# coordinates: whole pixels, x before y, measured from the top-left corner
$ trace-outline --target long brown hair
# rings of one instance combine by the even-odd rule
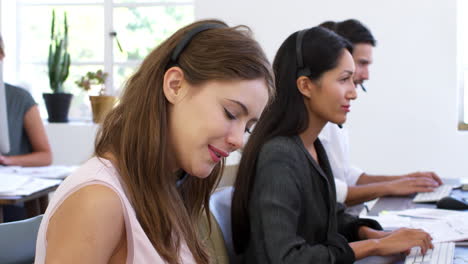
[[[256,41],[252,39],[249,28],[243,26],[229,27],[219,20],[204,20],[189,25],[179,30],[149,54],[134,75],[128,80],[119,104],[107,116],[98,134],[95,145],[95,156],[103,157],[110,152],[115,158],[116,165],[139,221],[154,247],[164,260],[170,263],[179,263],[180,245],[184,240],[197,263],[209,263],[209,258],[197,234],[198,221],[203,209],[208,215],[209,205],[209,197],[219,180],[224,166],[224,162],[216,166],[208,178],[188,177],[178,189],[174,173],[170,171],[168,162],[170,157],[168,142],[168,104],[162,89],[165,70],[170,60],[171,53],[187,32],[202,24],[211,23],[224,25],[225,27],[207,30],[195,35],[178,59],[178,65],[184,71],[184,75],[189,83],[195,85],[211,80],[251,80],[264,78],[271,98],[274,90],[271,66],[262,50]]]

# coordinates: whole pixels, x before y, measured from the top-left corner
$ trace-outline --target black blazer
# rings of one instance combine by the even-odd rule
[[[345,213],[343,205],[336,202],[336,192],[332,172],[324,149],[318,139],[314,144],[318,155],[319,165],[312,157],[304,146],[299,136],[292,137],[278,137],[271,140],[264,145],[259,153],[255,180],[249,203],[250,239],[244,257],[244,262],[249,264],[278,263],[304,264],[309,263],[353,263],[355,259],[354,253],[347,243],[358,240],[357,233],[359,226],[365,225],[375,229],[381,229],[380,225],[375,221],[367,219],[360,219]]]

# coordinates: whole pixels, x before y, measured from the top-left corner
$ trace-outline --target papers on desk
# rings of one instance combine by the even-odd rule
[[[55,166],[33,167],[5,166],[0,166],[0,196],[26,196],[34,193],[57,185],[61,183],[61,181],[77,168],[77,166]]]
[[[38,178],[13,174],[0,173],[0,196],[25,196],[30,195],[34,193],[60,184],[63,181],[59,179],[50,179]]]
[[[34,177],[56,179],[63,179],[73,172],[78,166],[57,166],[32,167],[6,166],[0,166],[0,173],[8,173],[29,176]]]
[[[434,243],[452,241],[462,241],[468,239],[468,222],[465,220],[468,219],[468,212],[455,211],[439,209],[419,208],[400,211],[390,211],[382,212],[378,217],[366,216],[378,221],[385,230],[392,230],[403,227],[423,229],[431,235]]]
[[[466,217],[468,216],[468,212],[441,209],[425,208],[413,208],[415,209],[410,209],[399,211],[392,211],[387,213],[395,214],[401,216],[405,216],[417,218],[436,219],[442,219],[440,220],[449,219],[462,217]]]
[[[8,193],[17,189],[26,183],[26,182],[30,181],[30,178],[28,177],[18,175],[9,173],[0,173],[0,194],[7,193]]]

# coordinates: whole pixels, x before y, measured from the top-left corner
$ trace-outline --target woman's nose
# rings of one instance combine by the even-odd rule
[[[234,151],[242,147],[243,145],[244,136],[245,128],[244,128],[241,126],[236,127],[231,130],[227,138],[227,142],[230,146],[232,148],[231,151]]]

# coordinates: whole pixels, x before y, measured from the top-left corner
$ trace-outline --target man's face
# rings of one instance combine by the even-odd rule
[[[372,53],[373,45],[366,43],[357,43],[359,44],[354,44],[353,49],[353,57],[355,64],[356,70],[354,76],[354,82],[356,86],[363,83],[364,81],[369,79],[369,66],[373,61],[372,57]]]

